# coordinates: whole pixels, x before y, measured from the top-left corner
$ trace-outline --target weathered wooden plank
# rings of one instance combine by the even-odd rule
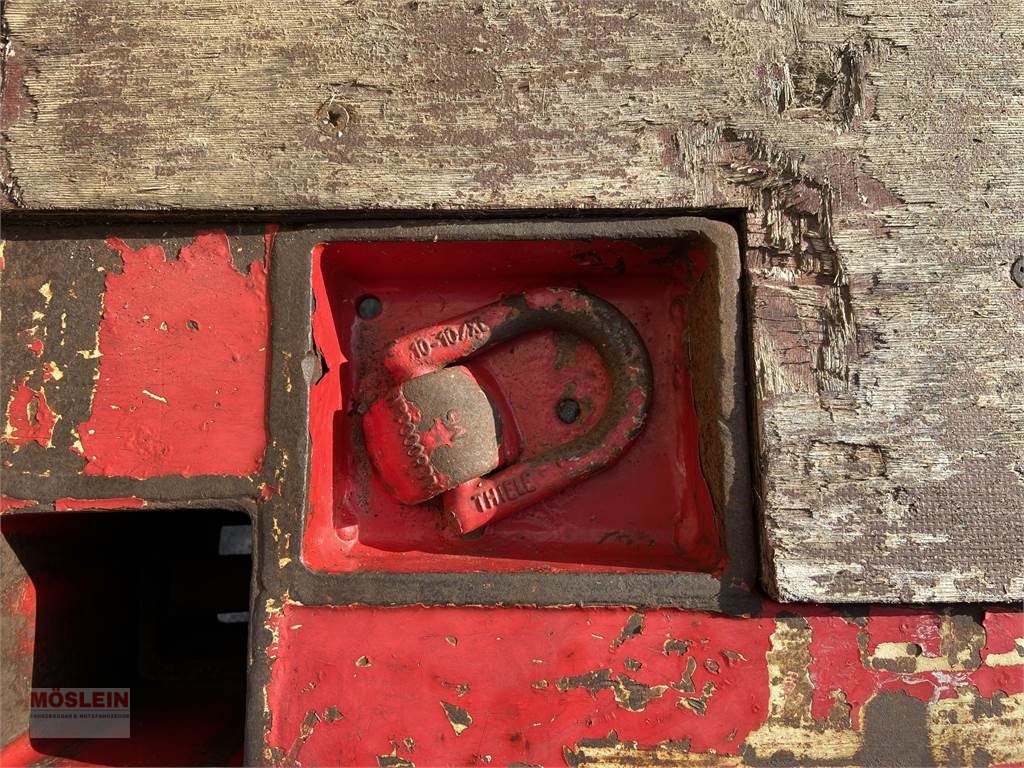
[[[32,211],[55,209],[451,209],[732,207],[744,209],[766,573],[768,584],[784,600],[1007,600],[1024,598],[1024,297],[1010,274],[1024,253],[1024,23],[1016,0],[976,3],[796,0],[533,4],[428,2],[384,4],[197,2],[10,0],[3,11],[9,35],[5,67],[3,181],[9,205]]]

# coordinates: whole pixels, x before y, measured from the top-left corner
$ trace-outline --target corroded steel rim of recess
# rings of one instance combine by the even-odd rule
[[[724,223],[690,216],[665,218],[512,220],[485,222],[389,221],[279,231],[271,255],[272,366],[268,423],[271,443],[265,467],[275,466],[274,450],[287,453],[290,474],[300,473],[305,482],[287,484],[284,493],[260,506],[261,561],[284,566],[260,570],[267,597],[287,594],[289,599],[307,605],[523,605],[542,606],[595,605],[684,608],[741,614],[755,612],[761,600],[755,591],[757,549],[755,537],[748,427],[739,252],[736,230]],[[526,240],[591,239],[669,239],[700,246],[712,257],[696,291],[704,293],[703,313],[720,350],[711,370],[693,370],[696,403],[700,425],[701,458],[723,535],[729,565],[721,575],[688,572],[628,573],[459,572],[399,573],[384,571],[326,573],[309,570],[302,562],[301,545],[308,500],[308,428],[309,370],[317,365],[311,343],[312,253],[319,244],[337,241]],[[289,541],[283,552],[279,538],[267,535],[276,526]],[[284,382],[306,382],[287,393]]]

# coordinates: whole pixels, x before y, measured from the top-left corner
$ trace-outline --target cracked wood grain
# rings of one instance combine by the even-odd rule
[[[474,210],[709,207],[743,210],[765,583],[781,599],[832,601],[1021,600],[1024,593],[1024,297],[1013,272],[1024,250],[1024,69],[1021,65],[1024,23],[1014,0],[950,6],[937,0],[900,5],[873,0],[813,0],[528,4],[433,2],[365,5],[315,2],[298,7],[224,0],[182,4],[125,0],[102,4],[12,0],[5,5],[4,128],[0,172],[8,208],[37,212],[57,209]]]

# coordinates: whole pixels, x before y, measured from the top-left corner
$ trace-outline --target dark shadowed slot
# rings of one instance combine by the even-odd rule
[[[79,513],[11,516],[2,520],[3,533],[36,590],[36,615],[31,687],[131,688],[131,739],[30,739],[32,750],[55,757],[111,765],[241,765],[244,724],[249,593],[251,573],[251,526],[248,516],[239,513],[183,510],[179,511]]]

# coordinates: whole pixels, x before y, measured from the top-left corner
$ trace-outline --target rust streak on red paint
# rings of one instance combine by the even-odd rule
[[[264,257],[265,263],[269,263],[270,260],[274,242],[280,225],[271,223],[266,225],[264,235],[265,256]]]
[[[280,486],[266,483],[261,483],[258,487],[260,501],[269,501],[273,496],[281,494]]]
[[[26,577],[12,584],[4,596],[5,621],[7,616],[20,619],[15,625],[15,638],[23,659],[31,660],[34,650],[35,631],[37,610],[37,596],[35,587],[31,580]]]
[[[55,511],[106,510],[127,509],[140,509],[146,507],[146,501],[137,497],[128,497],[97,499],[78,499],[66,497],[55,500],[54,507]]]
[[[124,259],[123,273],[108,273],[99,336],[100,365],[91,417],[78,427],[88,475],[141,477],[209,474],[243,476],[259,471],[266,444],[265,407],[267,391],[268,341],[267,262],[253,262],[246,275],[234,269],[227,234],[218,230],[198,233],[191,244],[182,248],[177,259],[167,257],[159,244],[134,248],[114,236],[106,242]]]
[[[7,427],[1,439],[12,445],[19,446],[34,442],[43,447],[52,447],[53,431],[59,416],[52,411],[47,402],[44,388],[33,389],[28,386],[26,377],[11,393],[7,407]]]
[[[40,502],[33,500],[26,500],[14,498],[6,496],[0,496],[0,513],[22,509],[33,508],[38,506]]]
[[[986,642],[981,651],[981,664],[978,670],[971,675],[971,683],[977,687],[981,696],[989,698],[998,690],[1006,694],[1024,693],[1024,612],[1007,610],[986,611],[984,625],[986,632]]]

